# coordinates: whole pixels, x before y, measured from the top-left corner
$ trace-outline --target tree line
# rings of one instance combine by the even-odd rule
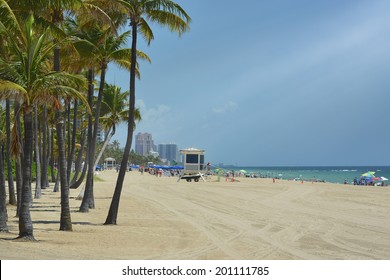
[[[189,29],[190,17],[180,5],[169,0],[0,0],[0,182],[0,231],[8,231],[7,203],[16,206],[16,214],[19,220],[19,230],[18,239],[35,240],[30,212],[33,199],[40,199],[42,189],[49,188],[49,182],[55,182],[54,191],[60,191],[61,209],[59,230],[72,231],[72,224],[69,203],[69,190],[85,182],[85,189],[79,212],[87,212],[95,207],[93,190],[95,169],[119,122],[127,122],[127,135],[114,192],[104,224],[116,224],[122,187],[127,168],[136,120],[141,122],[141,112],[135,107],[136,93],[136,79],[140,77],[139,62],[151,62],[147,54],[137,49],[138,34],[149,44],[154,38],[151,23],[166,27],[180,36]],[[115,64],[129,73],[129,91],[124,91],[115,85],[107,84],[106,79],[109,64]],[[100,151],[97,145],[98,132],[103,126],[108,132],[108,136]],[[8,184],[8,203],[7,201],[6,180]],[[35,179],[35,190],[33,195],[33,179]],[[76,171],[71,173],[73,163]],[[34,165],[35,177],[31,174]],[[131,47],[126,47],[129,39]]]

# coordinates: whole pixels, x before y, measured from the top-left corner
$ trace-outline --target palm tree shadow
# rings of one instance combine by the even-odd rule
[[[52,221],[46,220],[39,220],[37,221],[33,221],[34,224],[60,224],[60,221],[58,220],[50,220]],[[98,226],[102,224],[91,223],[89,222],[72,222],[73,225],[83,225]]]
[[[59,210],[51,209],[53,210],[47,209],[31,209],[31,212],[59,212]]]

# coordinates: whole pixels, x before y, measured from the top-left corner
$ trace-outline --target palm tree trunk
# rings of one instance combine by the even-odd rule
[[[17,205],[16,216],[19,217],[20,210],[22,197],[23,180],[22,175],[21,156],[22,158],[23,151],[21,151],[21,154],[16,155],[15,168],[16,181],[17,197]],[[18,101],[15,101],[14,105],[14,109],[15,123],[13,133],[13,140],[14,144],[19,146],[21,150],[23,146],[21,142],[21,138],[20,111],[20,105]]]
[[[102,61],[101,66],[101,70],[100,83],[99,87],[98,98],[95,107],[95,117],[93,131],[92,140],[93,141],[89,142],[90,147],[90,151],[88,157],[88,169],[86,185],[85,193],[83,199],[82,203],[80,207],[80,212],[88,212],[87,207],[92,209],[96,206],[94,204],[93,189],[93,185],[94,163],[96,148],[97,134],[99,125],[99,121],[101,106],[103,95],[103,91],[105,83],[105,75],[107,67],[106,63]]]
[[[19,218],[19,236],[16,238],[21,238],[29,240],[35,240],[33,233],[33,226],[30,213],[30,206],[32,197],[31,194],[31,174],[32,158],[33,136],[33,123],[32,108],[27,108],[24,117],[24,134],[23,157],[23,183],[22,188],[20,209]]]
[[[48,130],[49,134],[50,141],[48,149],[50,152],[50,157],[49,163],[51,170],[51,180],[52,182],[56,182],[57,181],[54,170],[55,172],[54,153],[54,135],[53,131],[54,127],[53,127]]]
[[[94,89],[93,78],[94,80],[94,74],[92,69],[89,69],[88,74],[88,105],[92,108],[93,95]],[[87,143],[92,143],[93,133],[92,114],[88,114],[88,128],[87,139]],[[84,200],[85,195],[85,191],[84,189],[82,200],[82,202],[79,209],[80,212],[89,212],[89,205],[88,200]],[[90,157],[94,157],[92,154],[91,147],[92,146],[88,145],[86,159],[84,167],[88,168],[89,171],[89,169]],[[88,174],[87,176],[87,182],[88,180]]]
[[[65,104],[66,102],[66,113],[67,119],[66,124],[66,131],[67,141],[65,147],[67,147],[67,150],[66,155],[69,161],[70,156],[71,146],[71,125],[70,117],[71,115],[71,101],[66,99]],[[69,182],[69,178],[68,176],[68,180]]]
[[[69,197],[69,186],[67,178],[67,172],[65,144],[64,127],[64,120],[61,112],[58,108],[55,112],[58,149],[59,154],[58,159],[59,172],[61,189],[61,209],[60,226],[60,230],[65,231],[72,231],[72,225],[70,212]],[[54,52],[54,71],[60,71],[60,49],[55,47]]]
[[[37,107],[35,104],[34,109],[34,140],[35,150],[36,170],[36,186],[34,198],[40,198],[42,194],[41,189],[41,166],[40,159],[39,142],[39,138],[38,131],[39,133],[38,124],[38,114]]]
[[[3,150],[3,146],[0,142],[0,232],[8,232],[8,227],[7,225],[8,217],[6,205],[6,191],[4,173],[4,165]]]
[[[60,180],[60,176],[58,172],[56,179],[55,180],[54,189],[53,187],[53,192],[59,192]]]
[[[59,155],[59,171],[61,190],[61,211],[60,226],[60,230],[67,231],[72,231],[72,225],[70,212],[69,197],[69,187],[67,179],[66,164],[65,146],[64,135],[63,126],[64,128],[64,121],[59,110],[56,113],[57,124],[56,126],[58,143]]]
[[[130,150],[132,143],[133,134],[134,126],[135,104],[135,80],[136,66],[137,36],[137,24],[133,22],[131,23],[132,31],[131,69],[130,72],[130,89],[129,106],[128,127],[127,138],[123,156],[115,188],[114,193],[106,220],[104,224],[107,225],[111,224],[116,225],[122,188],[127,168],[128,161]]]
[[[41,156],[42,162],[41,185],[41,189],[45,189],[49,187],[48,178],[48,143],[50,143],[50,141],[48,141],[48,137],[47,112],[47,108],[45,104],[43,107],[43,120],[44,120],[41,126],[42,134],[42,158]]]
[[[77,100],[74,100],[74,109],[73,122],[72,137],[70,145],[70,150],[68,158],[67,169],[67,174],[68,182],[70,182],[70,178],[73,161],[75,150],[76,139],[77,129],[77,116],[78,104]]]
[[[87,170],[88,166],[86,162],[85,161],[83,168],[82,173],[79,179],[75,182],[70,185],[71,190],[72,189],[76,189],[81,185],[84,180]],[[84,193],[84,192],[83,190],[83,195],[79,197],[83,197]]]
[[[86,137],[86,133],[83,131],[81,135],[81,145],[79,150],[77,156],[75,164],[75,173],[70,184],[70,188],[72,188],[72,186],[77,180],[82,167],[83,154],[85,147]]]
[[[16,201],[14,182],[13,178],[11,154],[11,129],[10,106],[10,102],[8,98],[6,101],[6,138],[6,148],[7,154],[6,152],[7,162],[7,168],[9,196],[9,204],[13,205],[17,205],[17,199]]]

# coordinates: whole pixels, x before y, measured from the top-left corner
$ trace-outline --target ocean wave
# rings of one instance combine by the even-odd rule
[[[357,172],[357,170],[353,169],[352,170],[346,169],[343,169],[339,170],[330,170],[333,172]]]

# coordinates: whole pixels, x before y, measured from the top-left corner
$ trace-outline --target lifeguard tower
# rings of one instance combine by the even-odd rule
[[[192,179],[197,182],[201,177],[203,181],[205,181],[202,173],[205,169],[204,158],[205,151],[203,150],[192,148],[190,148],[186,149],[180,150],[180,152],[183,156],[183,169],[178,180],[182,179],[186,179],[189,183]]]
[[[113,158],[109,158],[111,157],[104,159],[104,164],[106,169],[111,169],[115,167],[116,165],[116,160]]]

